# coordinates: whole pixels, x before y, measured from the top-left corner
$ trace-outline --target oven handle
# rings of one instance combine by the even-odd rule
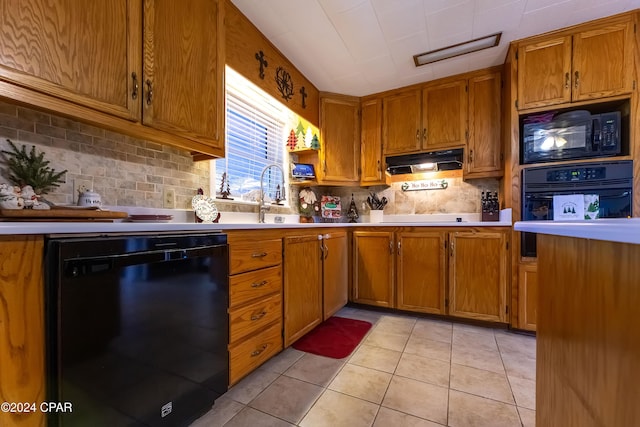
[[[180,260],[212,255],[212,250],[221,250],[227,247],[226,243],[221,245],[210,245],[193,248],[186,248],[147,251],[95,257],[84,257],[67,259],[63,261],[63,270],[66,277],[77,277],[103,273],[112,269],[142,264]]]

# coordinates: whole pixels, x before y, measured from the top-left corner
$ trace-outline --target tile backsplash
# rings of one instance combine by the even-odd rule
[[[65,182],[45,196],[56,204],[75,204],[77,200],[77,189],[82,185],[99,193],[105,206],[142,206],[156,208],[162,207],[162,196],[165,188],[174,189],[176,196],[176,208],[190,209],[190,201],[198,188],[203,188],[204,194],[209,194],[209,161],[193,162],[188,152],[159,144],[133,138],[90,125],[8,103],[0,102],[0,150],[10,149],[6,139],[10,139],[19,148],[24,144],[28,151],[33,144],[38,152],[42,151],[50,162],[49,166],[57,171],[67,170]],[[0,168],[0,182],[8,182],[6,169],[3,164]]]
[[[62,117],[0,101],[0,150],[10,149],[6,139],[13,141],[19,149],[24,144],[29,150],[33,144],[37,151],[42,151],[50,162],[49,166],[57,171],[67,170],[65,182],[45,196],[56,204],[76,204],[77,190],[81,185],[100,193],[104,205],[158,208],[163,206],[163,192],[165,188],[175,189],[177,209],[190,209],[190,202],[198,187],[206,194],[213,194],[209,182],[209,161],[193,162],[189,152],[147,141],[141,140]],[[343,216],[348,211],[352,193],[360,215],[368,215],[369,209],[365,202],[370,190],[390,200],[384,211],[388,214],[480,213],[480,192],[485,191],[498,191],[498,179],[486,179],[464,181],[460,178],[448,178],[448,189],[404,192],[400,183],[369,188],[349,187],[314,187],[317,195],[341,196]],[[217,205],[221,212],[255,212],[257,206],[218,200]],[[289,192],[291,208],[273,207],[271,213],[298,214],[297,200],[299,188],[291,185]],[[0,182],[8,182],[6,168],[0,164]]]

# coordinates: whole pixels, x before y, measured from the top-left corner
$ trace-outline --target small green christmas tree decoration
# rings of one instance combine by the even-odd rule
[[[13,151],[2,150],[1,155],[9,171],[9,179],[15,185],[22,187],[26,185],[30,185],[36,194],[45,194],[65,181],[62,178],[67,171],[65,170],[58,172],[48,166],[50,162],[44,159],[44,152],[37,153],[34,145],[28,153],[24,144],[20,150],[11,140],[6,139]]]
[[[300,120],[296,129],[296,134],[299,138],[304,136],[305,130],[303,125],[301,121]]]
[[[320,146],[318,135],[314,134],[311,141],[311,148],[314,150],[319,150]]]

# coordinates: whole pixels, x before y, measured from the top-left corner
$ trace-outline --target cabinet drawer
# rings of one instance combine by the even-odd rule
[[[277,323],[258,334],[240,343],[229,348],[230,358],[230,384],[232,385],[283,349],[282,336],[281,332],[282,326],[281,321]]]
[[[264,297],[270,294],[281,291],[282,287],[282,266],[278,266],[236,275],[230,277],[230,293],[229,306],[232,308],[252,300]]]
[[[276,265],[281,263],[282,257],[282,243],[281,239],[275,239],[271,240],[240,242],[230,244],[230,275]]]
[[[271,297],[261,300],[247,306],[231,310],[229,314],[230,320],[230,342],[234,343],[246,336],[265,327],[267,325],[277,320],[282,318],[282,298],[281,294],[276,294]]]

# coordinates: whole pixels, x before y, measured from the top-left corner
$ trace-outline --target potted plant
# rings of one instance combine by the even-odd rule
[[[49,161],[44,159],[44,152],[37,153],[34,145],[28,153],[24,144],[19,150],[12,141],[7,139],[12,151],[2,150],[0,154],[8,169],[8,179],[18,188],[20,193],[18,196],[24,199],[24,207],[31,208],[39,205],[38,199],[41,195],[46,193],[64,182],[63,177],[67,170],[57,172],[53,169],[49,167]]]

